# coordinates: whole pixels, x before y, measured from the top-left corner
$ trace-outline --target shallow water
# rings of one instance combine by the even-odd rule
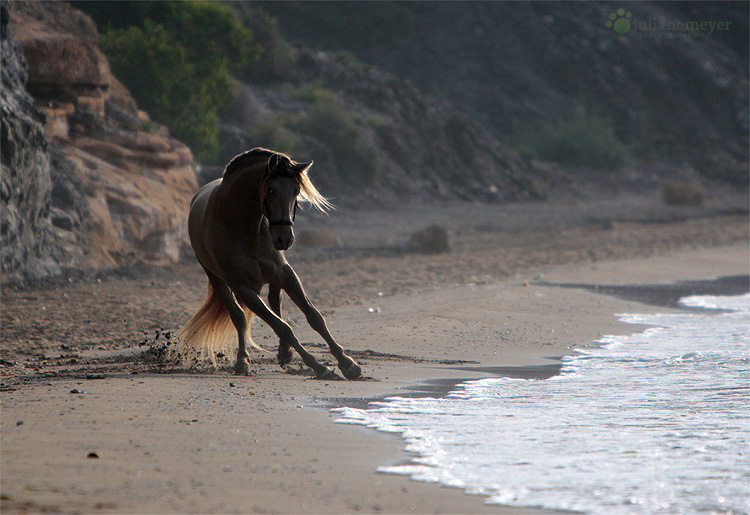
[[[601,348],[578,352],[565,360],[561,375],[545,380],[493,378],[461,383],[445,398],[390,398],[370,405],[369,409],[340,408],[340,422],[366,425],[384,431],[401,433],[413,458],[409,464],[379,467],[380,472],[408,475],[417,480],[440,482],[487,496],[489,502],[523,506],[578,510],[593,513],[750,513],[750,294],[736,297],[691,297],[680,300],[683,305],[710,309],[688,313],[619,316],[626,322],[654,326],[640,334],[604,338]]]

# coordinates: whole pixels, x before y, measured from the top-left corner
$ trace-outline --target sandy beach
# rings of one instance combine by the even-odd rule
[[[432,392],[462,380],[501,373],[542,374],[553,371],[561,357],[606,335],[632,332],[638,328],[617,322],[616,313],[664,311],[670,309],[574,288],[544,285],[538,283],[656,284],[748,274],[747,217],[737,216],[647,225],[617,224],[595,230],[578,228],[522,234],[494,232],[472,248],[465,242],[472,234],[454,235],[454,251],[432,256],[380,251],[348,256],[342,251],[322,263],[314,250],[290,258],[327,317],[331,331],[362,365],[366,381],[315,381],[295,364],[286,371],[277,366],[271,354],[254,356],[253,376],[236,377],[223,370],[210,373],[177,373],[138,354],[155,345],[187,318],[204,294],[205,283],[196,264],[188,262],[167,272],[163,269],[78,278],[27,288],[6,288],[3,293],[2,382],[2,512],[239,513],[516,513],[520,510],[484,504],[483,499],[457,490],[376,473],[376,467],[408,460],[400,439],[356,426],[336,424],[330,406],[357,405],[377,397]],[[320,360],[333,361],[296,310],[286,310],[299,338]],[[257,321],[252,336],[262,346],[274,350],[277,340]]]
[[[87,2],[0,0],[2,51],[0,201],[0,514],[449,513],[619,513],[750,512],[750,467],[741,468],[750,448],[750,415],[742,389],[748,371],[745,298],[678,300],[684,296],[750,294],[748,2],[637,2],[619,5],[588,2]],[[215,341],[227,305],[241,336],[230,327],[228,348]],[[233,296],[251,312],[248,343]],[[306,291],[275,250],[282,249]]]

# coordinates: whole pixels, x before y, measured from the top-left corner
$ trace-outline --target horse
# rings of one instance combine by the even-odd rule
[[[277,358],[282,367],[291,362],[294,349],[318,378],[331,379],[338,377],[334,371],[319,363],[300,343],[289,324],[281,318],[282,290],[296,304],[305,316],[309,325],[325,340],[344,377],[353,380],[361,377],[361,368],[331,336],[324,318],[310,301],[297,274],[285,258],[284,251],[290,248],[294,240],[293,228],[299,199],[305,201],[323,213],[333,207],[316,189],[307,174],[313,162],[296,162],[285,154],[262,148],[254,148],[236,156],[227,164],[221,177],[203,186],[193,197],[188,217],[188,232],[192,248],[208,279],[208,293],[201,307],[178,333],[179,344],[175,353],[183,359],[208,359],[214,363],[217,355],[231,356],[226,333],[231,331],[230,321],[237,333],[237,349],[234,373],[238,375],[250,374],[250,357],[247,351],[247,345],[263,350],[249,338],[249,328],[255,315],[271,327],[279,339]],[[261,297],[261,289],[268,283],[268,305]]]

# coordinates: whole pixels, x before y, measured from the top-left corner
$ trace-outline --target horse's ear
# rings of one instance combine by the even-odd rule
[[[295,167],[297,169],[300,174],[307,172],[312,165],[313,165],[313,161],[297,163],[296,162]]]
[[[268,171],[273,172],[278,166],[281,158],[278,154],[274,153],[269,157],[268,166]]]

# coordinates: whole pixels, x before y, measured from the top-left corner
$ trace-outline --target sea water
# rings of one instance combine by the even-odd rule
[[[412,456],[410,463],[379,467],[380,472],[409,475],[416,480],[437,482],[487,496],[488,502],[519,506],[576,510],[593,513],[750,513],[750,294],[736,297],[691,297],[680,300],[683,307],[708,308],[700,311],[649,315],[620,315],[623,321],[652,326],[643,333],[605,338],[597,349],[580,351],[565,359],[561,375],[545,380],[490,378],[462,383],[444,398],[394,398],[372,403],[368,409],[341,408],[338,422],[359,424],[402,435]]]

